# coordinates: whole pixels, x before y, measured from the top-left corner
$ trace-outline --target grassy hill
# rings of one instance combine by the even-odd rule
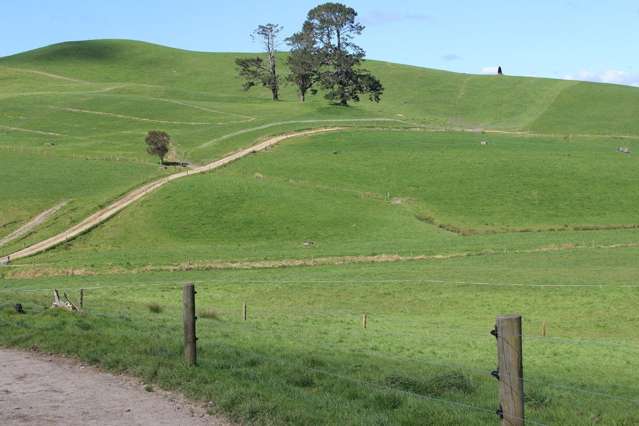
[[[424,126],[431,129],[493,129],[555,134],[583,134],[617,136],[639,136],[638,112],[639,90],[620,86],[528,78],[466,75],[368,60],[366,66],[381,78],[387,90],[381,104],[363,102],[344,109],[331,106],[318,95],[303,105],[297,102],[293,86],[283,88],[283,102],[272,103],[267,90],[242,91],[235,75],[234,58],[242,54],[191,52],[121,39],[63,43],[0,59],[0,149],[6,154],[0,178],[8,183],[17,179],[30,186],[33,181],[59,181],[61,170],[82,180],[86,175],[87,158],[118,172],[110,192],[95,186],[92,200],[68,187],[64,196],[72,200],[61,214],[73,222],[129,187],[166,171],[153,169],[154,160],[145,154],[142,139],[150,128],[163,128],[174,137],[177,147],[171,158],[197,162],[207,161],[267,134],[337,123],[342,126],[407,127]],[[3,185],[3,198],[9,200],[21,197],[21,203],[7,202],[2,210],[1,233],[8,234],[21,223],[55,203],[56,192],[24,199],[28,192],[19,185]],[[45,236],[47,232],[22,241],[23,245]],[[131,163],[139,164],[134,174],[130,175]],[[53,167],[59,161],[64,161],[64,167]],[[25,168],[23,160],[34,164]],[[50,232],[61,229],[54,224]]]
[[[528,413],[533,421],[564,424],[636,424],[637,365],[637,248],[639,244],[639,197],[636,190],[639,142],[639,88],[547,79],[469,75],[367,60],[366,64],[387,88],[381,104],[363,102],[346,108],[330,105],[319,95],[299,104],[292,86],[283,87],[281,102],[271,102],[268,90],[241,91],[232,60],[244,54],[191,52],[133,41],[101,40],[57,44],[0,60],[0,239],[59,201],[70,200],[55,216],[26,236],[0,248],[0,256],[57,233],[140,183],[177,171],[177,167],[163,167],[145,153],[143,138],[149,129],[167,130],[177,143],[169,158],[203,164],[266,136],[308,128],[339,126],[339,131],[295,139],[211,173],[174,181],[85,235],[52,250],[1,269],[0,343],[66,353],[217,404],[213,408],[241,422],[261,424],[490,424],[496,421],[497,385],[488,373],[495,367],[494,339],[488,334],[496,315],[518,311],[524,316]],[[188,371],[180,362],[179,282],[197,282],[201,345],[200,368]],[[87,289],[83,316],[47,311],[53,287],[76,294],[79,288]],[[239,308],[248,301],[251,321],[240,321]],[[16,317],[10,306],[22,302],[29,314]],[[363,311],[371,317],[367,331],[359,326]],[[633,155],[617,152],[618,146],[629,147]]]
[[[365,66],[381,78],[386,88],[385,101],[378,105],[363,102],[352,109],[356,111],[394,116],[399,114],[421,123],[432,123],[449,127],[515,129],[543,132],[639,135],[639,125],[635,119],[638,109],[639,89],[613,85],[534,78],[467,75],[376,61],[367,61]],[[265,103],[274,117],[279,112],[289,113],[300,109],[291,86],[284,88],[282,101],[275,108],[270,104],[268,91],[257,89],[247,93],[241,91],[235,72],[234,58],[245,55],[238,53],[206,53],[185,51],[145,43],[119,40],[99,40],[63,43],[0,59],[0,66],[43,71],[73,80],[58,80],[57,84],[71,90],[81,84],[85,91],[93,84],[109,90],[106,94],[139,95],[143,99],[131,99],[131,102],[146,102],[143,96],[152,92],[154,96],[224,104],[220,115],[239,113],[238,106],[248,115],[254,112],[266,113]],[[311,99],[310,106],[305,105],[301,112],[329,112],[324,101]],[[42,75],[35,75],[47,87],[51,82]],[[34,89],[33,74],[27,73],[30,88]],[[174,119],[180,112],[171,113]]]

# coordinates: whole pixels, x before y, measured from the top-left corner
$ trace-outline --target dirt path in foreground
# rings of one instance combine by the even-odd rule
[[[208,415],[205,408],[188,402],[180,396],[162,391],[147,392],[141,383],[131,378],[108,374],[70,359],[0,348],[0,424],[8,426],[21,425],[146,425],[178,425],[182,426],[201,425],[231,425],[225,419]]]
[[[339,128],[333,127],[290,133],[270,138],[260,143],[228,155],[214,162],[185,171],[173,174],[144,185],[128,193],[110,205],[98,211],[72,227],[54,236],[4,257],[0,259],[0,264],[37,254],[70,240],[86,232],[101,223],[107,220],[125,208],[148,194],[160,188],[171,181],[193,175],[207,172],[224,166],[243,157],[270,147],[290,138],[338,130]]]

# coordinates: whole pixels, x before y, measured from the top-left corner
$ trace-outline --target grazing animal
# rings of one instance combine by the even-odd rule
[[[480,144],[483,145],[487,145],[488,143],[488,142],[484,140],[485,141],[481,141]]]

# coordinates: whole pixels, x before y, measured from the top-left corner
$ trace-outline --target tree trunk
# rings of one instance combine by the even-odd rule
[[[271,85],[272,95],[272,99],[275,101],[279,100],[279,90],[277,78],[276,67],[276,61],[274,47],[270,43],[268,49],[268,53],[270,72]]]

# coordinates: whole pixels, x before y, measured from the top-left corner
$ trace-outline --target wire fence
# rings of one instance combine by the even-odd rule
[[[191,280],[191,282],[205,288],[219,284],[232,285],[261,284],[267,285],[274,284],[323,284],[327,283],[336,284],[365,283],[451,283],[459,285],[499,285],[501,284],[436,280],[387,280],[363,279],[361,280]],[[542,336],[529,334],[524,337],[529,340],[569,344],[614,346],[636,346],[639,350],[639,341],[616,341],[612,339],[606,339],[578,336]],[[278,312],[267,308],[251,307],[252,311],[275,316],[285,312],[288,317],[308,318],[314,315],[323,317],[330,316],[348,316],[359,315],[351,309],[310,309],[305,306],[306,301],[299,304],[304,310],[294,310],[279,308]],[[85,291],[92,290],[109,290],[120,289],[128,291],[152,288],[167,290],[181,288],[182,284],[171,281],[136,284],[124,282],[105,284],[94,284],[82,286]],[[447,322],[429,323],[422,320],[411,320],[403,317],[402,324],[404,330],[409,327],[462,334],[470,338],[485,338],[485,333],[479,330],[471,331],[448,326]],[[24,292],[29,293],[44,293],[53,291],[55,287],[26,287],[5,286],[0,288],[0,293]],[[395,317],[403,312],[399,309],[391,312],[377,311],[374,315],[383,321],[385,317]],[[510,284],[514,286],[549,287],[559,287],[556,285]],[[622,285],[617,288],[634,288],[635,286]],[[607,286],[597,285],[591,285],[595,288],[604,288]],[[104,299],[112,298],[107,294],[100,297]],[[402,334],[415,333],[413,329]],[[562,287],[573,287],[573,285],[566,285]],[[73,289],[78,292],[79,287]]]
[[[553,283],[514,283],[449,280],[427,279],[386,279],[363,278],[359,279],[341,279],[291,280],[257,280],[253,279],[243,280],[232,279],[222,280],[189,280],[190,283],[205,285],[225,284],[230,285],[248,285],[295,284],[414,284],[435,284],[455,286],[502,287],[527,288],[564,288],[569,289],[573,288],[616,289],[623,288],[632,289],[639,288],[639,284],[620,284],[584,283],[567,284]],[[108,284],[95,283],[89,286],[83,286],[83,288],[92,289],[123,287],[129,287],[133,289],[169,285],[174,287],[183,285],[173,281],[143,283],[139,284],[128,282],[112,282]],[[12,285],[10,286],[0,287],[0,291],[28,291],[53,290],[52,287],[23,287]]]
[[[496,392],[497,386],[492,387],[494,359],[474,360],[481,368],[474,367],[463,361],[439,360],[420,354],[397,353],[392,349],[376,347],[376,343],[385,342],[391,345],[397,342],[411,342],[415,340],[440,347],[484,344],[493,345],[488,330],[480,331],[448,326],[443,322],[431,322],[401,319],[402,329],[391,329],[381,325],[398,316],[391,313],[372,314],[366,330],[356,327],[361,314],[348,309],[314,309],[301,302],[298,307],[275,311],[271,308],[259,307],[259,302],[255,301],[250,305],[249,320],[242,318],[240,306],[234,309],[226,305],[214,309],[214,315],[224,317],[223,321],[200,323],[202,346],[205,350],[209,347],[235,349],[241,344],[252,356],[288,368],[297,368],[380,392],[403,395],[418,401],[444,405],[457,410],[495,415]],[[374,365],[394,365],[395,370],[406,369],[414,374],[415,368],[432,371],[459,371],[482,382],[481,389],[483,401],[426,394],[391,386],[384,382],[360,377],[350,371],[311,367],[289,357],[268,355],[259,350],[259,335],[272,340],[278,336],[288,345],[309,346],[318,354],[317,332],[309,333],[309,328],[317,328],[316,324],[305,324],[304,320],[327,320],[325,328],[336,329],[336,319],[353,325],[342,333],[335,332],[336,340],[352,339],[342,345],[340,356],[352,356]],[[82,288],[89,296],[79,318],[88,319],[103,319],[109,322],[87,330],[63,331],[80,335],[95,333],[108,338],[133,339],[145,334],[157,342],[171,342],[176,347],[181,341],[180,305],[171,303],[151,321],[143,303],[122,299],[122,295],[101,291],[119,289],[123,292],[143,287],[174,291],[182,286],[173,282],[155,282],[138,285],[90,285]],[[25,333],[50,332],[57,329],[56,317],[46,318],[52,323],[45,326],[28,324],[30,318],[45,315],[53,311],[48,306],[52,288],[5,288],[0,289],[4,293],[18,295],[28,300],[25,304],[28,316],[0,315],[0,327],[16,328]],[[523,379],[527,386],[559,392],[563,399],[568,392],[578,401],[586,398],[603,399],[635,407],[639,406],[636,389],[615,386],[616,393],[586,385],[553,381],[532,376]],[[619,346],[631,349],[639,343],[575,337],[535,336],[522,334],[523,340],[552,345],[594,345],[605,350],[614,350]],[[0,304],[0,313],[10,311],[15,307],[12,303]],[[223,281],[199,281],[204,287]],[[238,281],[238,283],[270,283],[274,281]],[[231,335],[232,345],[227,344],[222,334]],[[545,424],[527,417],[526,422],[532,424]],[[403,282],[403,280],[378,280],[378,282]],[[335,281],[315,279],[314,283]],[[354,335],[353,330],[362,330]],[[351,349],[343,352],[344,347]]]

